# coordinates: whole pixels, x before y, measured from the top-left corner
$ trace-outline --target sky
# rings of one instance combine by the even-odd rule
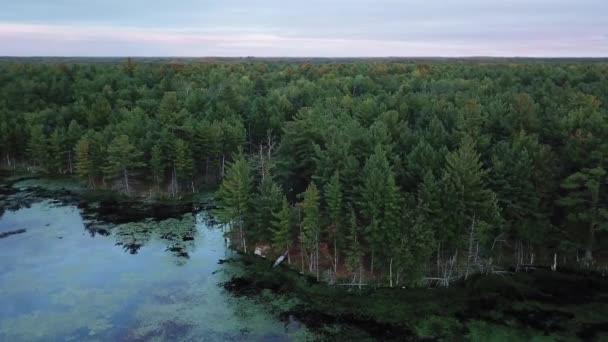
[[[0,56],[170,56],[174,57],[237,56],[330,57],[444,56],[608,57],[608,0],[317,0],[49,0],[0,0]]]

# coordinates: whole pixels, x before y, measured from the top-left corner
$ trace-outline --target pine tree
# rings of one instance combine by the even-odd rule
[[[488,242],[497,235],[500,222],[500,216],[495,193],[486,186],[485,177],[487,173],[479,159],[479,155],[475,150],[473,141],[465,135],[458,150],[446,155],[446,168],[442,182],[444,187],[443,194],[446,203],[444,207],[449,218],[445,223],[447,227],[447,236],[441,239],[447,242],[451,241],[450,245],[455,248],[464,247],[468,252],[468,258],[465,278],[478,255],[476,252],[478,243]]]
[[[377,234],[385,245],[380,254],[389,261],[389,278],[390,286],[393,286],[393,272],[395,261],[399,264],[409,264],[411,260],[404,258],[401,252],[405,244],[403,241],[404,232],[401,228],[406,226],[402,224],[402,202],[398,186],[396,185],[393,172],[390,169],[386,177],[386,190],[384,193],[384,201],[382,211],[383,213],[378,230]]]
[[[246,132],[244,127],[240,121],[229,122],[227,121],[222,121],[221,128],[222,126],[222,140],[221,144],[222,148],[222,154],[220,164],[220,175],[224,176],[226,158],[236,151],[243,145],[246,139]]]
[[[292,243],[291,214],[289,204],[286,197],[283,196],[280,209],[273,213],[273,219],[271,223],[272,243],[274,248],[282,252],[287,251],[288,264],[290,261],[289,250]]]
[[[90,131],[90,129],[87,134],[87,138],[89,142],[89,148],[90,158],[92,162],[92,172],[95,178],[102,178],[103,184],[105,187],[106,168],[108,157],[110,140],[112,136],[110,134],[109,130],[105,132]]]
[[[217,122],[211,122],[204,120],[197,123],[194,128],[194,143],[193,150],[202,162],[204,162],[203,168],[205,176],[209,178],[213,176],[212,170],[212,166],[217,166],[218,162],[221,158],[222,148],[222,126]]]
[[[181,139],[176,139],[174,146],[174,160],[173,158],[175,177],[177,182],[184,183],[188,183],[192,186],[192,190],[194,193],[194,184],[192,179],[193,173],[193,163],[192,154],[190,148],[186,142]]]
[[[0,152],[2,153],[1,158],[2,161],[7,163],[7,166],[12,167],[11,159],[12,149],[11,142],[12,128],[7,118],[1,115],[3,113],[0,113]]]
[[[355,213],[351,207],[350,211],[348,227],[348,232],[346,240],[346,250],[345,261],[347,270],[353,274],[353,283],[356,282],[357,275],[359,275],[359,284],[363,282],[362,275],[362,262],[363,252],[361,247],[360,238],[359,239],[360,234]]]
[[[282,192],[279,186],[273,181],[271,177],[264,177],[261,181],[258,187],[258,191],[256,203],[256,217],[255,231],[251,231],[252,238],[257,241],[269,241],[271,238],[271,229],[273,218],[273,213],[280,209],[281,205],[281,196]]]
[[[42,125],[35,125],[31,127],[30,133],[30,137],[28,145],[28,153],[30,158],[34,163],[37,166],[44,170],[48,170],[49,154],[48,142],[44,133]]]
[[[302,232],[300,237],[301,245],[305,248],[309,255],[309,268],[310,272],[316,271],[317,280],[319,280],[319,257],[320,227],[320,214],[319,191],[314,183],[312,181],[303,195],[302,209],[303,213],[302,228]]]
[[[68,170],[71,175],[74,171],[74,150],[77,143],[81,137],[83,133],[82,127],[74,120],[72,120],[69,125],[66,133],[66,137],[65,142],[67,149],[67,160]]]
[[[104,171],[107,176],[112,177],[121,177],[124,184],[125,191],[128,195],[130,192],[130,174],[133,170],[144,166],[144,163],[140,161],[143,152],[138,151],[135,146],[130,143],[128,136],[122,135],[112,140],[112,141],[108,148],[107,162]]]
[[[176,117],[179,110],[179,105],[176,92],[166,92],[163,96],[159,106],[158,115],[160,123],[164,126],[169,127],[174,127],[177,123]]]
[[[568,221],[576,225],[582,225],[586,230],[582,244],[582,246],[585,251],[584,262],[589,266],[593,261],[593,252],[595,245],[595,237],[598,232],[608,230],[608,209],[605,204],[604,193],[604,188],[608,180],[606,170],[600,166],[593,168],[586,168],[574,173],[566,178],[561,185],[563,189],[567,191],[567,195],[558,200],[558,204],[564,207],[567,211],[567,217]]]
[[[373,154],[368,159],[363,170],[363,185],[360,189],[360,197],[359,205],[362,218],[366,226],[365,234],[366,240],[371,252],[370,267],[370,272],[374,272],[374,260],[377,254],[384,250],[386,233],[392,223],[386,222],[387,226],[383,226],[383,218],[386,213],[387,205],[391,206],[395,203],[386,202],[389,200],[395,200],[387,198],[387,194],[394,192],[394,180],[391,169],[384,150],[378,145]],[[393,184],[389,184],[389,179],[393,177],[391,181]]]
[[[93,162],[91,158],[91,153],[90,144],[89,140],[87,136],[83,136],[77,143],[75,149],[76,165],[76,173],[79,178],[87,182],[88,187],[94,188],[95,184],[94,179],[94,173]]]
[[[155,144],[151,150],[150,167],[154,181],[157,186],[160,185],[164,178],[165,165],[164,164],[162,150],[159,144]]]
[[[226,176],[216,194],[217,210],[215,211],[219,221],[232,227],[238,229],[239,238],[241,247],[246,254],[247,250],[247,242],[245,229],[251,221],[253,192],[253,184],[252,167],[250,163],[246,158],[241,150],[234,158],[232,163],[228,165]]]
[[[112,107],[108,100],[103,96],[99,96],[96,100],[92,105],[89,111],[88,119],[88,123],[89,129],[96,129],[103,128],[109,122],[110,116],[112,112]]]
[[[49,150],[49,166],[51,171],[59,173],[63,173],[65,169],[66,158],[67,152],[67,148],[65,145],[65,129],[61,130],[58,127],[51,135],[48,140]]]
[[[339,261],[339,250],[341,247],[341,243],[343,239],[343,228],[344,224],[343,211],[343,196],[340,181],[340,175],[338,171],[336,171],[330,180],[326,187],[325,194],[325,198],[330,226],[330,234],[333,240],[334,260],[333,259],[334,272],[336,275]]]
[[[414,225],[412,234],[418,237],[423,241],[436,245],[437,270],[439,273],[442,251],[442,243],[447,242],[446,237],[450,235],[445,223],[451,218],[444,216],[441,199],[442,194],[440,185],[432,171],[428,170],[417,192],[417,198],[416,209],[414,215]],[[420,254],[421,256],[426,252],[423,250]]]
[[[544,227],[549,226],[544,220],[543,210],[540,206],[542,192],[536,188],[536,167],[533,154],[539,149],[538,144],[533,137],[527,135],[522,131],[509,142],[502,142],[495,145],[492,157],[492,167],[490,181],[492,188],[496,193],[498,202],[509,233],[513,238],[531,243],[541,243],[546,236]]]

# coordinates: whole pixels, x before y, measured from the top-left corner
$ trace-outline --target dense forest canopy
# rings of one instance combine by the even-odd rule
[[[198,63],[148,64],[128,60],[118,63],[0,63],[0,149],[3,167],[55,174],[75,174],[91,188],[109,187],[129,194],[147,191],[178,196],[217,184],[218,219],[235,229],[241,249],[252,252],[256,244],[269,244],[277,254],[292,250],[287,256],[318,277],[348,276],[356,283],[372,278],[391,285],[417,282],[424,277],[443,283],[478,272],[495,272],[501,267],[537,264],[605,268],[608,257],[608,195],[606,191],[608,152],[608,63],[471,61],[316,63]]]

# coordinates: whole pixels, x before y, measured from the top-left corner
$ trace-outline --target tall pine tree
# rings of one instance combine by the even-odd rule
[[[291,214],[289,204],[286,197],[283,197],[281,203],[280,210],[273,213],[273,219],[271,223],[272,243],[274,249],[283,252],[287,252],[288,263],[291,263],[289,252],[292,243]]]
[[[87,136],[83,136],[77,143],[75,149],[75,153],[76,163],[75,161],[76,173],[81,180],[86,181],[88,188],[95,188],[95,173],[93,165],[93,161],[91,155],[90,141]]]
[[[216,195],[217,208],[216,213],[219,221],[232,227],[237,229],[240,247],[246,254],[247,250],[247,237],[246,227],[251,223],[252,211],[253,183],[252,166],[241,150],[235,156],[233,161],[228,166],[226,175]]]
[[[320,226],[321,222],[320,209],[320,198],[318,189],[313,181],[312,181],[303,195],[302,209],[303,213],[302,226],[302,230],[300,238],[300,242],[308,254],[309,262],[309,272],[316,272],[317,281],[319,278],[319,251],[320,235],[321,231]]]
[[[130,192],[130,177],[132,172],[136,169],[144,166],[144,163],[140,161],[142,154],[134,145],[130,143],[128,136],[124,135],[121,135],[112,140],[112,141],[108,148],[107,162],[104,171],[107,176],[111,178],[116,177],[121,177],[125,191],[128,195]]]

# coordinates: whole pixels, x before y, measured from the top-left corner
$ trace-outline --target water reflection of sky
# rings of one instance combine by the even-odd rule
[[[144,242],[135,255],[116,243],[125,239],[118,236],[119,232],[130,234],[129,227],[114,227],[110,236],[91,236],[86,229],[77,207],[54,205],[48,200],[13,212],[7,211],[0,219],[0,232],[24,228],[27,232],[0,239],[0,340],[37,340],[41,341],[90,340],[203,340],[266,340],[277,341],[306,338],[307,332],[303,329],[290,331],[262,306],[249,299],[231,297],[218,285],[239,271],[233,264],[218,265],[217,261],[230,253],[224,246],[224,240],[221,230],[207,226],[202,214],[160,224],[149,229],[143,238],[133,235],[133,239]],[[195,235],[193,240],[183,241],[178,237],[166,238],[167,232],[175,231]],[[181,248],[186,249],[189,259],[181,258],[166,249],[177,244]]]

